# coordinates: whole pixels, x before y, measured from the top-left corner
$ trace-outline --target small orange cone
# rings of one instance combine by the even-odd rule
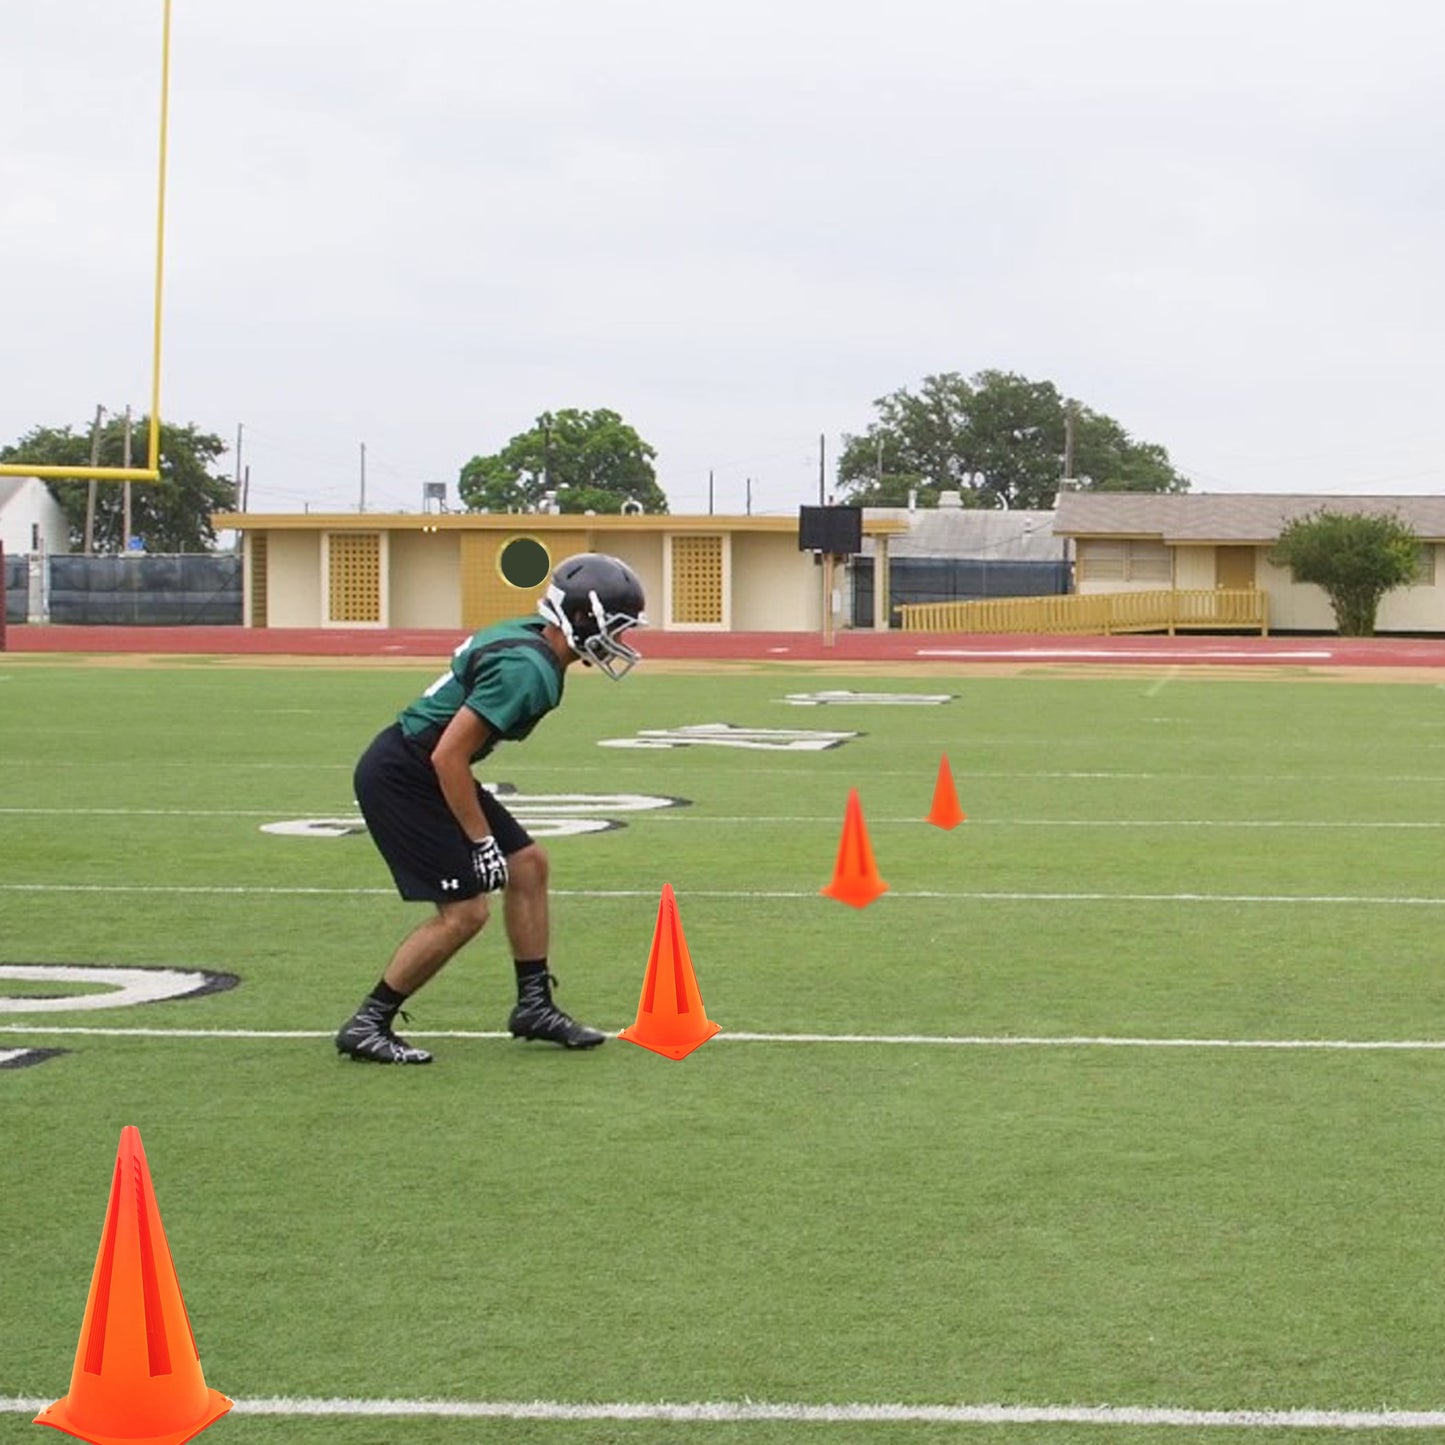
[[[701,1001],[671,884],[664,884],[637,1017],[633,1025],[621,1031],[620,1038],[679,1061],[720,1031],[720,1026],[708,1019]]]
[[[925,821],[945,830],[950,830],[966,818],[959,803],[947,755],[943,754],[940,764],[931,809]]]
[[[859,909],[865,908],[888,890],[888,885],[879,877],[864,822],[857,790],[851,788],[846,807],[844,824],[832,882],[820,893]]]
[[[102,1237],[93,1274],[68,1394],[34,1419],[94,1445],[184,1445],[229,1410],[234,1402],[205,1384],[191,1328],[171,1258],[138,1129],[127,1125],[122,1131]]]

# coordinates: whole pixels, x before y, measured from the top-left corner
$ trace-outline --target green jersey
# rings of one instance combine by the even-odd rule
[[[472,763],[486,757],[500,740],[521,740],[530,734],[538,721],[561,702],[564,676],[562,664],[541,634],[547,623],[536,617],[503,622],[479,631],[456,648],[449,668],[422,695],[400,713],[398,720],[405,735],[432,748],[451,719],[464,706],[486,720],[491,730],[482,748],[472,756]]]

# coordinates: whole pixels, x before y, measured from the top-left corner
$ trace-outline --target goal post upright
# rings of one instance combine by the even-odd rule
[[[147,468],[152,480],[159,480],[160,408],[168,151],[169,87],[172,0],[162,0],[163,5],[156,225],[153,312],[153,343],[150,410],[148,436]]]
[[[73,480],[156,482],[160,480],[159,462],[160,444],[160,395],[163,313],[168,140],[169,85],[172,0],[162,0],[162,22],[156,230],[152,330],[151,400],[147,444],[147,461],[144,467],[110,467],[64,466],[17,463],[0,463],[0,475]]]

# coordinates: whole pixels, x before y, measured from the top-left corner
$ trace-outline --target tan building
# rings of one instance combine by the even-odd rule
[[[245,625],[270,628],[363,627],[468,630],[533,610],[547,579],[520,586],[514,580],[544,552],[552,564],[577,551],[603,551],[617,556],[635,570],[645,586],[651,625],[667,630],[816,631],[824,628],[824,567],[798,548],[798,517],[427,513],[413,514],[217,514],[212,519],[217,531],[237,531],[243,536]],[[887,537],[908,530],[903,520],[867,518],[863,527],[883,559],[874,574],[876,618],[887,619]],[[841,569],[832,596],[841,592]]]
[[[1270,630],[1334,632],[1337,623],[1327,597],[1319,586],[1294,583],[1288,570],[1272,566],[1267,556],[1285,526],[1318,511],[1392,515],[1411,527],[1420,539],[1420,572],[1414,585],[1388,593],[1380,602],[1377,631],[1445,633],[1445,575],[1439,568],[1441,546],[1445,546],[1445,496],[1335,496],[1280,494],[1155,494],[1088,492],[1059,493],[1053,531],[1072,545],[1076,592],[1081,595],[1162,589],[1258,589],[1267,594]]]

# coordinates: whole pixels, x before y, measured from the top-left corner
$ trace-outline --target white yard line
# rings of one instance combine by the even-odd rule
[[[917,899],[959,901],[1053,903],[1133,903],[1239,905],[1312,905],[1433,908],[1445,906],[1445,896],[1312,894],[1306,895],[1166,893],[1050,892],[892,889],[879,900],[885,904]],[[395,896],[393,889],[296,886],[0,883],[0,893],[246,897],[285,896],[348,897]],[[688,889],[687,897],[750,901],[798,900],[818,898],[821,890]],[[553,898],[625,899],[658,897],[658,888],[633,889],[551,889]]]
[[[1445,1052],[1445,1040],[1417,1039],[1390,1040],[1163,1038],[1094,1035],[1031,1036],[1027,1035],[976,1035],[773,1033],[724,1030],[708,1042],[733,1043],[812,1044],[989,1048],[1120,1048],[1372,1052]],[[86,1026],[0,1023],[0,1035],[35,1037],[78,1036],[151,1039],[309,1041],[333,1039],[334,1030],[208,1029]],[[504,1031],[407,1029],[408,1037],[431,1039],[508,1040],[512,1036]]]
[[[1193,818],[1171,819],[1112,818],[1086,819],[975,817],[969,819],[970,829],[993,827],[1128,829],[1132,828],[1233,829],[1369,830],[1434,831],[1445,830],[1445,819],[1407,820],[1203,819]],[[330,808],[324,806],[308,810],[292,806],[267,809],[138,808],[73,808],[0,806],[0,816],[257,818],[350,816],[356,811],[351,803],[342,803]],[[835,813],[807,815],[716,815],[699,812],[659,811],[653,820],[672,824],[733,825],[780,824],[833,826],[839,820]],[[924,817],[889,817],[869,815],[869,826],[927,826]],[[548,804],[547,812],[565,811],[566,804]]]
[[[486,1419],[558,1421],[613,1421],[721,1424],[777,1422],[808,1424],[1077,1424],[1113,1427],[1150,1427],[1354,1430],[1420,1430],[1445,1428],[1445,1411],[1232,1408],[1201,1411],[1167,1406],[954,1404],[950,1405],[764,1403],[749,1400],[675,1403],[660,1402],[468,1401],[457,1400],[256,1398],[235,1400],[234,1414],[299,1418],[315,1417]],[[0,1396],[0,1414],[36,1414],[53,1402],[43,1398]]]
[[[1141,662],[1179,663],[1207,659],[1212,662],[1235,661],[1266,664],[1330,661],[1337,655],[1333,651],[1316,649],[1264,652],[1243,649],[1207,648],[1184,654],[1173,648],[1112,649],[1041,647],[973,648],[964,647],[915,649],[915,656],[963,659],[979,661],[1062,660],[1086,659],[1111,661],[1124,665]]]

